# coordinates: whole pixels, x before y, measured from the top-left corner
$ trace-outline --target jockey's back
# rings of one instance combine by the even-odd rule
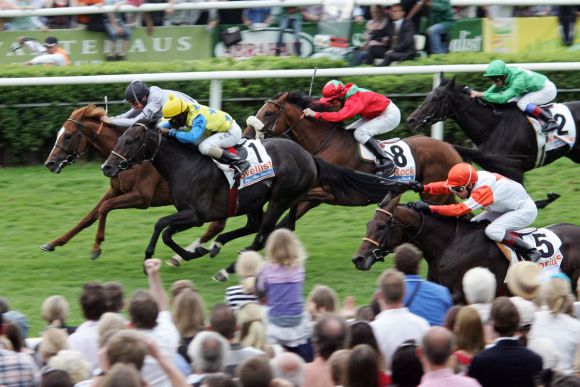
[[[478,179],[472,191],[469,199],[463,203],[471,209],[482,207],[489,211],[502,213],[514,210],[519,208],[530,199],[528,194],[522,185],[501,175],[484,171],[478,171]]]

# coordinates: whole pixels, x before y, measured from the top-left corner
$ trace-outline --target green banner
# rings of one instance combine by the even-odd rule
[[[472,19],[461,19],[456,21],[453,26],[451,33],[451,39],[449,45],[449,52],[478,52],[483,51],[483,42],[482,31],[483,19],[474,18]]]
[[[211,38],[210,34],[204,26],[179,26],[175,27],[156,27],[153,34],[149,36],[144,28],[133,28],[127,55],[127,61],[151,62],[156,61],[189,60],[208,58],[212,56]],[[33,55],[25,48],[10,53],[11,48],[17,45],[16,41],[19,36],[25,36],[37,39],[42,43],[47,36],[56,36],[59,40],[59,44],[69,52],[72,62],[76,65],[91,63],[100,63],[104,62],[107,39],[106,33],[98,33],[75,29],[69,30],[52,30],[47,32],[33,31],[24,31],[4,32],[0,33],[0,64],[23,63],[31,59]]]

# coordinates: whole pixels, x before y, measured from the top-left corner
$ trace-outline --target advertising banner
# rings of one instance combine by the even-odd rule
[[[127,61],[149,62],[156,61],[191,60],[212,57],[211,44],[212,40],[210,34],[204,26],[178,26],[176,27],[156,27],[152,35],[148,35],[145,28],[136,28],[132,30],[127,56]],[[47,36],[55,36],[63,48],[69,52],[73,64],[100,63],[104,62],[107,41],[106,34],[76,29],[69,30],[53,30],[45,32],[35,31],[29,31],[0,32],[0,64],[25,63],[34,57],[25,47],[12,52],[11,48],[18,46],[16,42],[19,36],[24,36],[37,39],[42,43]]]
[[[456,21],[453,26],[451,33],[451,39],[449,43],[449,52],[479,52],[483,50],[482,19],[478,18],[473,18],[471,19],[461,19]]]

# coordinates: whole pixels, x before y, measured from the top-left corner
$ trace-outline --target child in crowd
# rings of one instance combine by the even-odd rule
[[[312,351],[309,340],[311,334],[310,317],[304,311],[304,301],[303,292],[305,275],[304,262],[306,258],[306,253],[302,244],[292,232],[286,229],[278,229],[271,234],[266,244],[266,262],[258,276],[257,290],[265,295],[268,312],[267,336],[270,342],[280,344],[288,350],[298,354],[308,362],[312,361]]]
[[[235,310],[237,310],[243,305],[249,302],[257,302],[257,298],[255,294],[256,277],[263,265],[263,258],[259,253],[252,251],[248,251],[240,254],[235,265],[236,272],[239,278],[240,284],[231,286],[226,289],[225,299],[225,303]]]

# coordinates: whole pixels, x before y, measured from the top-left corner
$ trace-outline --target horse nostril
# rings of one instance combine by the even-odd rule
[[[415,118],[408,118],[407,121],[408,124],[411,125],[415,124],[416,120]]]
[[[50,160],[52,161],[48,161],[43,165],[46,167],[49,169],[50,169],[55,165],[55,161]]]

